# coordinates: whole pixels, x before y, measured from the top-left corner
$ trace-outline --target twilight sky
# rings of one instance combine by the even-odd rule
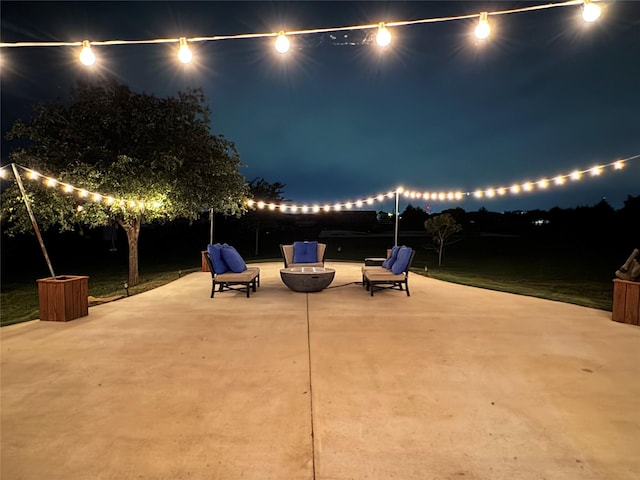
[[[98,61],[90,73],[77,60],[77,47],[0,48],[2,136],[17,118],[28,118],[32,104],[65,95],[76,77],[110,74],[135,91],[171,97],[188,87],[202,87],[212,110],[212,131],[235,142],[245,166],[242,171],[248,180],[258,177],[286,184],[284,196],[298,203],[338,203],[383,193],[400,186],[421,191],[471,191],[549,178],[640,154],[640,1],[601,2],[605,12],[595,25],[582,22],[580,5],[490,17],[493,34],[487,42],[477,42],[472,35],[477,18],[392,28],[392,44],[382,51],[374,42],[375,30],[295,36],[289,54],[275,54],[272,38],[223,40],[192,44],[194,61],[185,67],[176,60],[177,45],[132,45],[92,47]],[[454,16],[544,4],[538,1],[300,2],[3,2],[0,11],[3,42],[36,41],[127,40],[263,33]],[[628,195],[640,195],[640,157],[619,173],[608,168],[601,176],[533,192],[490,199],[465,198],[454,202],[411,200],[411,204],[436,211],[454,206],[474,211],[483,206],[494,211],[593,205],[604,197],[617,209]],[[6,163],[9,145],[2,141],[2,162]],[[392,210],[391,200],[375,208]]]

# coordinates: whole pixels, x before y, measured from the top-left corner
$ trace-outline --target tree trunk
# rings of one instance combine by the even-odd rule
[[[439,261],[438,266],[440,267],[442,263],[442,259],[444,247],[444,243],[443,239],[440,239],[439,246]]]
[[[139,283],[138,258],[138,241],[140,230],[140,218],[136,218],[125,222],[118,222],[126,232],[128,243],[128,283],[129,287],[133,287]]]

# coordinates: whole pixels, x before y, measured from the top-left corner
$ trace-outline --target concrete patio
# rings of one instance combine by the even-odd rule
[[[610,312],[452,284],[410,274],[411,298],[399,291],[383,291],[372,297],[358,284],[360,264],[327,262],[338,271],[330,289],[308,294],[289,291],[279,279],[280,263],[262,263],[262,286],[248,299],[241,292],[225,292],[210,300],[211,276],[197,272],[149,292],[90,308],[89,316],[66,323],[33,321],[1,329],[1,476],[3,480],[36,479],[300,479],[345,480],[349,479],[628,480],[640,478],[640,327],[612,322]]]

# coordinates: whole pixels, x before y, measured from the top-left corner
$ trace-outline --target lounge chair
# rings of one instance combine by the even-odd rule
[[[315,242],[295,242],[292,244],[281,244],[280,246],[285,268],[296,267],[324,267],[324,260],[326,249],[326,244]]]
[[[406,289],[407,296],[410,296],[408,281],[408,274],[415,255],[415,251],[409,247],[394,247],[389,258],[388,257],[383,266],[366,266],[362,267],[363,285],[370,293],[373,297],[374,291],[384,289],[392,289],[396,288],[402,291]]]
[[[260,269],[257,267],[247,267],[246,265],[235,249],[226,245],[222,246],[216,245],[208,245],[208,250],[204,254],[210,268],[212,279],[212,288],[210,298],[214,297],[216,285],[219,286],[218,292],[223,292],[225,289],[230,290],[245,291],[248,299],[251,291],[256,292],[260,284]],[[222,250],[227,248],[233,250],[228,252]]]

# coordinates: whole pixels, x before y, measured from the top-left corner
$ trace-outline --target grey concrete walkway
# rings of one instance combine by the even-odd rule
[[[327,264],[338,270],[331,289],[311,294],[290,292],[278,278],[279,263],[262,264],[262,287],[249,299],[234,291],[209,298],[210,275],[194,273],[150,292],[90,308],[89,316],[66,323],[30,322],[1,329],[1,479],[48,479],[404,479],[630,480],[640,478],[640,327],[611,322],[610,312],[456,285],[414,275],[410,276],[411,298],[400,292],[383,291],[372,298],[353,282],[359,280],[359,264]]]

